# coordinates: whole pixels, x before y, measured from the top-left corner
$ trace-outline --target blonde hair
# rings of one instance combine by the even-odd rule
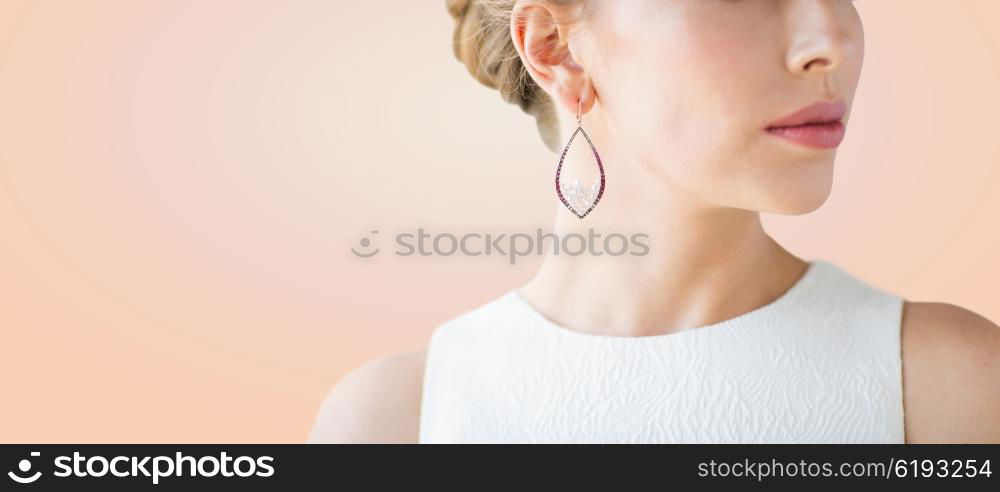
[[[519,107],[526,113],[534,117],[543,142],[553,152],[560,152],[559,126],[554,105],[549,95],[535,83],[528,74],[514,45],[510,32],[511,13],[517,0],[446,0],[448,11],[456,22],[453,40],[453,49],[456,57],[480,83],[499,91],[504,100]],[[565,5],[575,3],[579,0],[546,0],[556,4]]]

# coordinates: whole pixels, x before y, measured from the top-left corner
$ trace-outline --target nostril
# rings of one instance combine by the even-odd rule
[[[804,69],[808,71],[808,70],[812,69],[814,64],[818,64],[820,68],[827,68],[832,64],[831,61],[825,58],[818,58],[812,60],[805,65]]]

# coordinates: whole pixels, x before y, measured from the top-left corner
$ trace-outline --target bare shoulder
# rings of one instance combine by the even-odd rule
[[[902,330],[903,375],[906,440],[911,443],[1000,443],[1000,327],[984,317],[964,308],[952,304],[935,302],[905,302],[903,311]]]
[[[336,384],[324,401],[306,443],[416,443],[419,435],[419,417],[426,349],[378,357],[352,370]]]

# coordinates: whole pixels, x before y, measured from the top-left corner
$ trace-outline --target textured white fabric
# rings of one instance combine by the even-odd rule
[[[602,336],[573,331],[549,321],[525,301],[515,290],[437,327],[431,335],[423,385],[419,440],[425,443],[904,443],[900,343],[902,298],[872,286],[826,260],[813,260],[805,274],[777,300],[731,319],[687,331],[646,337]]]

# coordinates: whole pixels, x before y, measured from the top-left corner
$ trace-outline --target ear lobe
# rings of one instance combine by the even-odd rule
[[[582,116],[590,111],[596,99],[596,94],[593,89],[592,82],[586,75],[582,75],[571,84],[559,84],[557,90],[550,93],[557,104],[563,108],[569,113],[576,117],[578,110]]]

